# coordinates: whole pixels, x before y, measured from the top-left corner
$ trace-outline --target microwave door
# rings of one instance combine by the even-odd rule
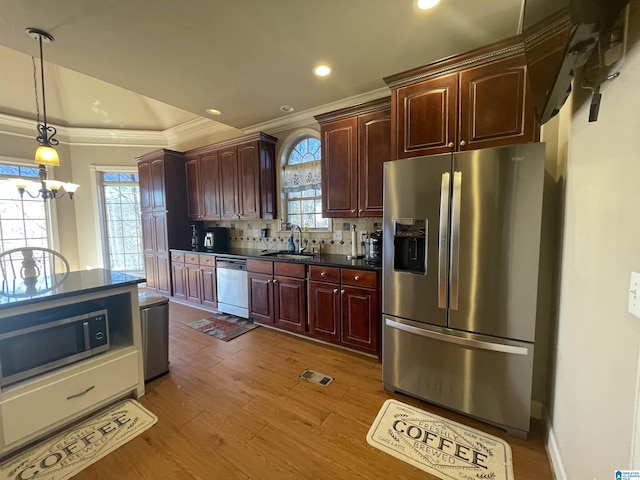
[[[451,154],[426,157],[421,157],[385,163],[384,184],[383,243],[383,312],[394,316],[435,325],[445,326],[447,322],[447,301],[448,251]]]

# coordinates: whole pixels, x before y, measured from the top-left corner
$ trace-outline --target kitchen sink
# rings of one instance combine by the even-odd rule
[[[264,253],[261,255],[263,256],[274,258],[294,260],[301,261],[308,261],[313,259],[314,255],[311,253],[292,253],[285,251],[277,251]]]

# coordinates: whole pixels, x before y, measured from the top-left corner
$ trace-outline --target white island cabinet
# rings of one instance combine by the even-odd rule
[[[13,451],[38,440],[120,399],[127,397],[140,398],[144,393],[143,359],[137,284],[145,280],[122,273],[99,269],[71,272],[57,288],[28,296],[7,295],[4,286],[0,287],[0,335],[22,328],[21,324],[31,325],[35,323],[44,324],[51,319],[98,309],[106,311],[108,320],[109,349],[88,358],[0,386],[0,458],[6,457]]]

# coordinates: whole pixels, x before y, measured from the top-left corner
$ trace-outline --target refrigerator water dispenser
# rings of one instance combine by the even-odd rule
[[[422,219],[404,218],[399,218],[394,220],[394,270],[420,274],[426,274],[427,229],[427,221]]]

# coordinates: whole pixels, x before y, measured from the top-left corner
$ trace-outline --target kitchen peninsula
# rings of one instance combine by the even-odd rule
[[[137,285],[145,279],[122,273],[101,269],[69,272],[57,286],[28,295],[10,294],[5,281],[0,291],[0,457],[1,457],[123,397],[131,396],[138,398],[144,394],[144,382],[142,356],[142,344]],[[33,344],[32,339],[55,330],[46,328],[52,323],[62,324],[64,320],[94,314],[97,310],[106,316],[106,350],[78,361],[39,372],[33,367],[45,362],[47,355],[54,357],[48,352],[19,347]],[[18,370],[17,362],[24,362],[33,374],[23,379],[16,380],[10,369]],[[62,338],[69,339],[73,336],[56,333],[46,340]],[[84,338],[75,340],[89,342],[89,329],[85,326]],[[25,343],[15,342],[17,338],[25,338]],[[25,334],[20,337],[15,335],[19,330]],[[48,366],[56,366],[55,361],[49,361]]]

